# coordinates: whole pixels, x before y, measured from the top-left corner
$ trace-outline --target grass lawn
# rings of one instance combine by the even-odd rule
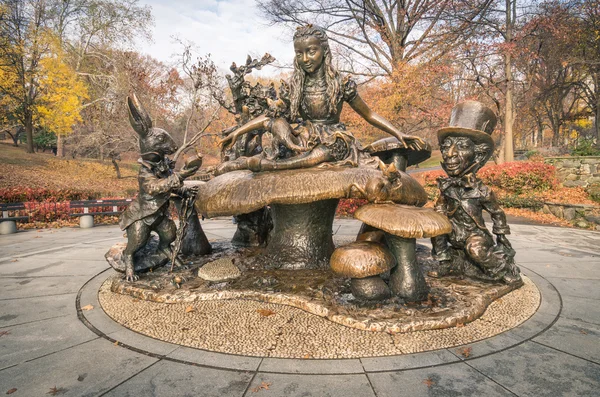
[[[138,164],[134,162],[119,162],[122,178],[118,179],[114,168],[111,162],[87,159],[56,158],[52,153],[26,153],[25,146],[14,147],[7,142],[0,142],[0,188],[35,188],[83,190],[96,192],[106,197],[130,197],[137,192],[137,177]]]

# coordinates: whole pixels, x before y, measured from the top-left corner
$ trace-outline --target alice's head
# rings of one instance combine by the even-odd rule
[[[329,48],[328,39],[325,32],[322,28],[312,25],[307,25],[297,29],[294,35],[295,65],[295,69],[301,69],[306,73],[311,75],[318,71],[327,57],[327,63],[331,63],[331,52]]]
[[[320,71],[323,70],[327,88],[327,93],[329,100],[329,110],[333,113],[337,110],[337,106],[340,94],[340,89],[339,74],[333,65],[331,52],[325,30],[323,28],[311,24],[297,28],[293,38],[295,54],[294,63],[294,70],[290,87],[291,113],[293,117],[298,117],[304,82],[307,76],[318,76]]]

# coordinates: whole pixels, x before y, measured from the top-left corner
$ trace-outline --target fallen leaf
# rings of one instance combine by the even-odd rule
[[[579,332],[584,335],[587,335],[588,333],[588,332],[582,329],[581,328]]]
[[[191,329],[188,327],[183,327],[179,329],[182,331],[188,331]]]
[[[117,341],[115,341],[114,344],[115,346],[119,346],[119,342]]]
[[[458,323],[457,322],[456,327],[464,327],[465,326],[464,323]]]
[[[460,348],[459,352],[463,357],[468,358],[470,355],[472,351],[472,348],[470,347],[466,347],[461,349]]]
[[[19,260],[17,259],[12,259],[11,262],[16,262]]]
[[[256,393],[260,391],[262,389],[269,390],[269,385],[270,387],[271,383],[268,383],[263,381],[260,385],[253,389],[252,388],[252,392]]]
[[[434,384],[435,386],[435,382],[434,382],[430,377],[426,379],[422,382],[429,388],[431,388]]]
[[[12,394],[17,391],[17,388],[13,388],[9,390],[5,393],[8,395]]]
[[[306,354],[302,357],[305,359],[310,359],[312,356],[311,355],[307,353],[308,354]]]
[[[57,388],[56,386],[52,388],[51,388],[49,392],[45,394],[57,395],[60,394],[64,394],[66,391],[66,389],[61,388]]]
[[[95,307],[92,305],[87,305],[83,307],[80,309],[87,311],[89,311],[93,309]]]
[[[257,312],[262,316],[267,317],[275,314],[277,313],[273,311],[268,309],[257,309]]]
[[[195,312],[197,310],[192,306],[188,306],[187,308],[186,306],[185,313]]]
[[[5,335],[9,335],[10,333],[10,331],[0,331],[0,337]]]
[[[141,302],[139,301],[141,300],[136,298],[131,301],[134,303],[136,303]]]

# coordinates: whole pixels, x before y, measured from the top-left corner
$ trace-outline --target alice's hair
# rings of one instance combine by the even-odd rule
[[[293,37],[294,41],[302,38],[311,37],[315,37],[319,40],[324,52],[324,56],[323,61],[320,67],[325,68],[326,93],[328,100],[328,109],[330,114],[337,113],[337,108],[341,94],[339,73],[333,65],[331,52],[325,30],[323,28],[310,24],[297,28]],[[290,85],[291,119],[298,118],[301,104],[304,84],[306,72],[299,66],[297,56],[294,59],[294,69]]]

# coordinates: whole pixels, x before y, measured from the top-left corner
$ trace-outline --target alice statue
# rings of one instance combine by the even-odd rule
[[[285,100],[285,111],[280,112],[276,109],[255,118],[233,131],[220,142],[223,149],[229,149],[239,137],[253,131],[262,130],[272,133],[275,156],[264,153],[251,157],[240,157],[232,161],[223,163],[216,169],[216,175],[235,170],[248,169],[256,172],[265,171],[305,168],[333,163],[337,165],[346,164],[357,166],[361,152],[359,143],[340,121],[343,103],[347,102],[356,112],[372,125],[394,136],[406,147],[419,151],[425,144],[421,138],[403,134],[388,121],[371,110],[358,94],[356,83],[350,78],[343,79],[333,65],[328,39],[324,29],[313,25],[307,25],[297,29],[294,35],[294,47],[296,55],[294,61],[294,70]],[[288,150],[280,151],[280,146]],[[298,124],[292,129],[293,122]],[[279,105],[284,102],[280,98]]]

